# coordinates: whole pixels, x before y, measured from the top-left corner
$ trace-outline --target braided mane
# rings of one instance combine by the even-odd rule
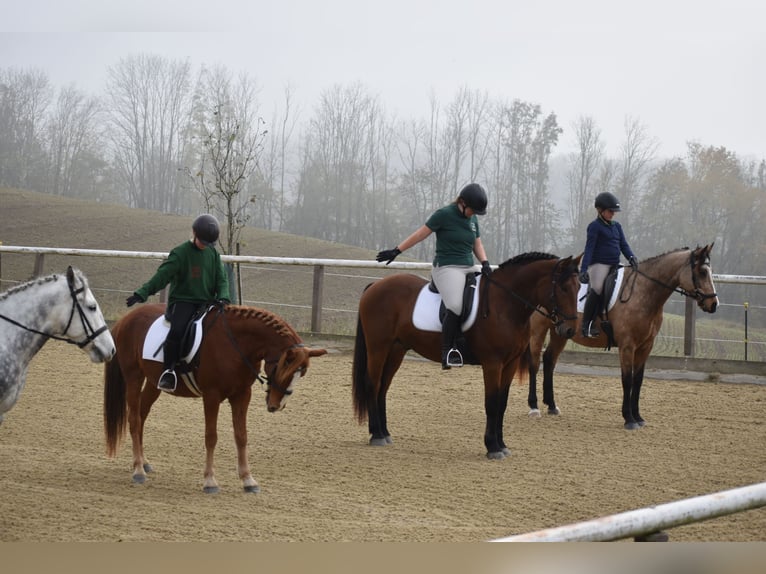
[[[254,307],[240,306],[227,306],[225,311],[239,318],[246,319],[256,319],[265,325],[274,329],[279,336],[286,337],[291,337],[300,342],[301,339],[297,332],[283,319],[277,315],[264,309]]]
[[[13,287],[4,292],[0,293],[0,300],[6,299],[12,295],[26,290],[32,287],[50,282],[55,282],[60,277],[56,274],[34,279]]]
[[[515,265],[523,265],[537,261],[544,260],[557,259],[558,257],[549,253],[537,252],[527,252],[515,256],[499,265],[499,268]]]

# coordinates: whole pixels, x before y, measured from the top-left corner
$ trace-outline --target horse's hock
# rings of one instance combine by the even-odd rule
[[[646,379],[643,399],[653,415],[647,427],[628,433],[615,424],[621,388],[614,376],[559,375],[557,392],[563,415],[532,420],[527,417],[526,386],[513,383],[505,422],[511,455],[502,461],[486,461],[479,436],[484,424],[480,370],[469,366],[443,373],[437,363],[406,359],[388,396],[395,413],[395,443],[384,449],[367,446],[367,427],[358,425],[352,413],[350,383],[351,355],[335,351],[312,363],[310,374],[298,387],[284,412],[266,414],[257,388],[248,417],[251,454],[262,492],[244,497],[234,468],[230,421],[220,418],[219,496],[202,495],[201,457],[204,425],[201,401],[160,397],[146,426],[148,455],[156,467],[144,485],[129,484],[130,449],[123,447],[115,460],[105,456],[101,399],[102,366],[92,364],[69,345],[51,341],[32,362],[23,397],[0,429],[0,541],[81,541],[482,541],[562,525],[762,481],[766,465],[763,385]],[[766,508],[676,528],[668,531],[672,541],[761,541],[766,530]]]

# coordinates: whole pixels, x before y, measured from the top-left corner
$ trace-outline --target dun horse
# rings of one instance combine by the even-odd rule
[[[102,362],[112,358],[115,352],[114,342],[106,324],[103,315],[83,273],[69,266],[65,275],[53,275],[24,283],[0,294],[0,424],[4,414],[15,405],[24,387],[29,363],[49,339],[61,340],[76,345],[90,356],[92,362]]]
[[[206,458],[203,489],[206,493],[218,493],[219,487],[214,475],[213,461],[217,438],[217,420],[221,401],[228,400],[231,405],[238,473],[246,492],[258,492],[259,488],[250,471],[247,453],[247,412],[251,397],[251,388],[256,379],[264,383],[259,371],[264,362],[267,411],[274,412],[281,410],[294,390],[296,379],[306,374],[311,357],[324,355],[327,350],[307,348],[294,329],[278,316],[265,310],[239,306],[213,307],[203,320],[205,334],[199,350],[192,363],[192,384],[181,381],[173,394],[182,397],[201,396],[204,410]],[[143,305],[123,317],[112,329],[118,351],[116,357],[105,366],[104,411],[107,451],[110,456],[116,454],[118,443],[125,430],[126,418],[129,426],[133,451],[133,482],[143,483],[152,468],[144,454],[143,433],[145,423],[151,408],[161,392],[155,385],[163,369],[163,362],[143,358],[144,339],[151,326],[165,311],[164,305]]]
[[[464,334],[469,353],[468,362],[481,365],[483,370],[486,423],[484,439],[488,459],[502,459],[510,453],[503,439],[503,419],[507,404],[509,388],[517,369],[526,375],[525,352],[529,342],[529,318],[535,311],[539,311],[542,320],[564,339],[573,335],[576,321],[577,272],[579,260],[571,257],[561,259],[549,254],[526,253],[505,262],[487,278],[481,278],[479,283],[478,314],[474,324]],[[413,350],[431,361],[441,362],[440,331],[420,329],[413,324],[413,310],[419,295],[427,283],[426,279],[410,274],[394,274],[368,286],[360,298],[358,322],[353,363],[353,406],[360,423],[368,419],[371,445],[383,445],[393,442],[387,425],[386,393],[408,350]]]
[[[636,271],[626,268],[613,308],[608,310],[608,319],[619,354],[623,392],[622,411],[625,429],[637,429],[646,423],[639,410],[639,398],[644,376],[644,369],[663,319],[663,306],[674,291],[694,299],[703,311],[714,314],[718,305],[710,261],[711,244],[691,250],[684,248],[642,261]],[[533,317],[530,345],[531,359],[529,365],[529,397],[530,416],[540,416],[537,399],[536,384],[541,352],[546,335],[550,333],[550,340],[543,356],[543,401],[548,407],[548,414],[560,414],[554,399],[553,374],[557,360],[567,341],[540,319]],[[604,327],[598,338],[583,339],[579,327],[574,342],[589,347],[607,347],[609,342]]]

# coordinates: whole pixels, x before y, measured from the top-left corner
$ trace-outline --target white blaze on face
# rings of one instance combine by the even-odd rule
[[[299,377],[299,372],[296,371],[292,376],[289,382],[286,387],[287,391],[282,397],[280,401],[280,410],[284,408],[287,400],[294,388],[296,382]]]

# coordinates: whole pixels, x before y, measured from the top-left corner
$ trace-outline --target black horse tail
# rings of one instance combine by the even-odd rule
[[[369,382],[367,356],[367,345],[363,327],[361,322],[361,318],[358,316],[354,352],[352,374],[352,388],[354,411],[360,424],[367,420],[369,406],[368,399],[371,389]],[[365,290],[371,285],[366,285]]]
[[[104,369],[104,420],[107,455],[111,457],[115,456],[121,439],[124,435],[126,426],[126,418],[125,380],[116,354],[112,360],[106,362]]]

